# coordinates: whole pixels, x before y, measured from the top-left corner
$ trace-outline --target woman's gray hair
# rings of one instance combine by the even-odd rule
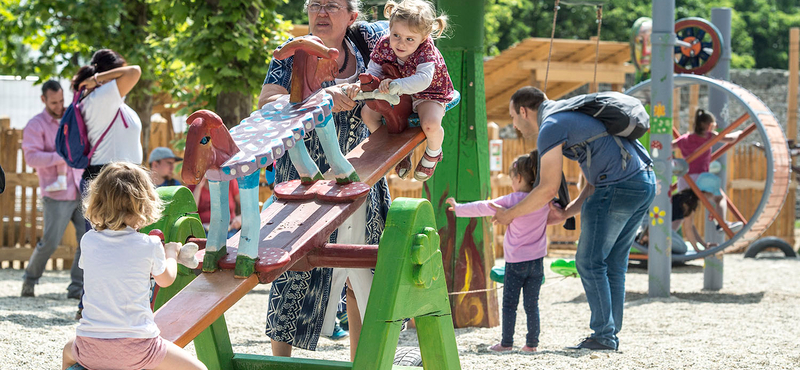
[[[360,17],[361,13],[361,0],[345,0],[347,4],[347,10],[350,12],[358,12]],[[307,10],[309,3],[310,0],[306,0],[304,6]]]

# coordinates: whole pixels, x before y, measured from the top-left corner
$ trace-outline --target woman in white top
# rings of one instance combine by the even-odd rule
[[[124,98],[135,86],[141,75],[141,68],[136,65],[128,66],[126,60],[115,51],[108,49],[101,49],[93,54],[90,65],[83,66],[73,78],[72,86],[75,91],[85,88],[82,98],[82,106],[81,113],[86,125],[89,142],[92,147],[97,146],[84,173],[84,179],[90,179],[96,176],[105,164],[120,161],[142,164],[143,156],[140,137],[142,128],[140,119],[134,110],[125,104]]]

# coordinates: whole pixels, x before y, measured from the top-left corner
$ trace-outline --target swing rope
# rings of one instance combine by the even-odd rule
[[[468,294],[481,293],[490,291],[503,289],[504,284],[498,283],[496,287],[490,288],[465,291],[454,292],[450,292],[447,294],[451,296],[456,295],[461,295]],[[558,280],[554,282],[542,285],[542,288],[544,288],[561,283],[568,278],[574,276],[566,276],[556,275],[558,276],[545,277],[545,280],[550,280],[558,278]]]
[[[547,92],[547,88],[549,73],[549,69],[550,65],[553,46],[554,37],[557,15],[559,8],[559,4],[560,0],[555,0],[554,10],[554,14],[551,31],[551,36],[548,55],[546,71],[545,79],[544,84],[544,91],[545,95]]]
[[[600,38],[602,23],[602,9],[603,5],[598,3],[597,8],[597,31],[596,50],[594,70],[594,74],[593,85],[592,85],[595,89],[599,90],[597,83],[597,71],[599,59],[599,54]]]
[[[602,3],[582,2],[565,2],[563,3],[570,5],[595,5],[597,8],[597,16],[596,21],[598,25],[597,30],[597,34],[594,69],[594,74],[592,86],[597,86],[597,72],[599,60],[599,51],[602,22],[602,9],[603,5]],[[560,8],[559,4],[561,0],[555,0],[553,22],[552,22],[550,43],[549,47],[546,70],[543,93],[547,94],[547,90],[549,75],[549,70],[551,62],[555,31],[557,20],[557,15]]]

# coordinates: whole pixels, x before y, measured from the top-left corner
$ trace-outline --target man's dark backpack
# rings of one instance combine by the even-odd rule
[[[87,129],[80,110],[81,104],[80,98],[83,94],[84,88],[75,93],[72,104],[66,110],[60,122],[59,129],[56,134],[55,141],[56,151],[66,162],[71,168],[83,169],[87,168],[94,152],[108,132],[118,116],[122,116],[123,124],[128,127],[120,108],[93,148],[89,141]]]
[[[619,138],[634,140],[643,136],[650,129],[649,115],[639,99],[617,92],[600,92],[584,95],[580,95],[567,99],[555,101],[549,100],[543,102],[539,109],[538,120],[539,126],[549,116],[558,113],[569,111],[574,111],[589,115],[597,119],[605,125],[607,131],[590,138],[585,141],[565,149],[574,151],[578,147],[587,148],[587,165],[591,166],[591,153],[588,149],[587,144],[602,137],[611,135],[620,148],[623,157],[622,166],[624,170],[631,155],[623,146]]]

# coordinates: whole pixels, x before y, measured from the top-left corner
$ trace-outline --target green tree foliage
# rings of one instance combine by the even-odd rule
[[[172,76],[181,71],[182,65],[172,62],[171,49],[158,42],[173,31],[163,23],[149,21],[160,14],[145,0],[116,1],[106,0],[77,0],[69,1],[47,0],[1,0],[3,4],[0,23],[0,31],[9,36],[0,50],[2,61],[2,74],[37,75],[41,81],[58,76],[70,79],[82,65],[87,64],[93,52],[99,49],[108,48],[117,51],[131,64],[141,66],[143,74],[135,89],[128,95],[128,103],[140,116],[143,126],[143,140],[146,150],[149,143],[149,126],[154,92],[171,88]]]
[[[185,0],[70,0],[0,0],[0,31],[7,40],[0,45],[0,74],[35,75],[44,80],[56,76],[71,78],[81,65],[86,64],[94,51],[103,48],[115,49],[131,64],[141,65],[143,76],[128,98],[128,103],[142,118],[145,150],[149,142],[149,121],[155,95],[165,92],[171,93],[180,101],[188,102],[191,109],[204,108],[217,110],[229,125],[235,125],[253,109],[253,96],[258,94],[274,47],[287,37],[288,26],[274,10],[279,0],[258,0],[254,1],[218,0],[197,1]]]
[[[239,0],[211,0],[203,1],[181,0],[162,0],[157,3],[167,17],[167,23],[181,25],[171,38],[174,42],[173,57],[186,63],[192,72],[180,82],[183,86],[190,87],[199,86],[199,89],[184,89],[177,93],[193,109],[202,108],[214,110],[223,120],[228,127],[233,127],[250,114],[254,107],[254,96],[258,95],[267,72],[272,51],[289,36],[289,25],[274,10],[280,0],[243,1]]]

